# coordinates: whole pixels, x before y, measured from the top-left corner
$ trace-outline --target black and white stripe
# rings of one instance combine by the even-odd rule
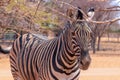
[[[88,50],[88,45],[90,41],[91,37],[91,30],[88,26],[86,22],[76,21],[72,23],[68,22],[65,27],[65,28],[61,34],[60,36],[50,40],[44,40],[35,36],[31,34],[26,34],[16,39],[13,45],[12,49],[10,53],[10,59],[11,71],[14,78],[14,80],[78,80],[79,78],[80,73],[80,69],[86,70],[88,68],[91,61]]]
[[[35,35],[29,34],[27,34],[20,37],[14,42],[12,50],[10,54],[10,58],[11,68],[12,73],[15,80],[18,80],[19,77],[22,80],[74,80],[78,79],[80,72],[80,65],[79,59],[82,59],[81,55],[85,53],[85,51],[86,51],[90,36],[90,32],[91,32],[89,28],[85,26],[85,24],[78,22],[79,23],[74,23],[75,26],[70,26],[66,28],[60,36],[54,39],[50,40],[44,40],[34,36]],[[82,52],[83,50],[83,53]]]

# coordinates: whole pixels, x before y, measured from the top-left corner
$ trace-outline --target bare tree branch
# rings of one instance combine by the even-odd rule
[[[75,20],[71,18],[63,13],[56,10],[52,8],[48,7],[45,7],[56,13],[57,14],[58,14],[64,17],[65,18],[70,19],[68,20],[73,21]]]
[[[100,9],[98,10],[94,10],[97,11],[120,11],[120,9]]]
[[[120,6],[114,6],[112,7],[106,8],[104,9],[100,9],[94,11],[120,11]]]
[[[119,20],[120,20],[120,18],[117,18],[115,19],[103,21],[98,21],[88,20],[88,22],[90,22],[98,24],[103,24],[108,23],[115,22]],[[64,14],[52,8],[48,7],[47,8],[60,15],[72,21],[76,21],[75,20]],[[85,20],[78,20],[81,21],[87,21]]]
[[[39,8],[40,4],[42,1],[43,0],[40,0],[36,9],[34,16],[35,18],[35,14],[36,15]]]
[[[120,18],[117,18],[115,19],[103,21],[97,21],[89,20],[89,22],[100,24],[108,23],[115,22],[119,20],[120,20]]]
[[[120,6],[114,6],[107,8],[108,9],[119,8],[120,8]]]
[[[120,21],[120,18],[118,18],[110,20],[102,21],[98,21],[88,20],[88,18],[86,14],[85,14],[83,10],[79,9],[76,7],[68,3],[62,1],[54,0],[60,3],[62,3],[71,7],[76,10],[79,10],[83,13],[85,20],[78,20],[81,21],[87,21],[92,23],[101,24],[109,23],[118,21],[119,19]],[[65,18],[69,19],[71,21],[75,21],[75,19],[71,18],[63,13],[56,10],[52,8],[45,6],[45,8],[47,8],[56,13],[57,14],[58,14],[64,17]],[[119,8],[120,6],[113,6],[115,7],[111,7],[107,9],[103,9],[105,10],[109,10],[111,8]],[[39,6],[40,3],[40,1],[38,5],[37,8],[38,10],[38,8],[40,5]],[[35,11],[37,12],[37,10]],[[36,13],[35,12],[35,14],[36,14]]]
[[[76,7],[68,3],[61,1],[57,1],[58,3],[62,3],[71,7],[76,10],[80,10],[83,14],[86,20],[87,16],[84,12],[83,10],[79,9]]]
[[[69,3],[69,4],[73,2],[75,0],[70,0]]]
[[[102,21],[96,21],[86,19],[88,18],[86,14],[85,14],[83,10],[79,9],[83,14],[85,19],[86,20],[79,20],[82,21],[86,21],[99,24],[103,24],[108,23],[115,22],[119,20],[120,20],[120,18],[118,18],[110,20]],[[67,5],[73,8],[78,10],[78,8],[68,3],[61,1],[57,1],[57,2],[66,4]],[[115,6],[113,7],[107,8],[107,10],[110,10],[112,8],[120,8],[120,6]],[[57,13],[62,14],[61,13],[57,11]],[[64,17],[67,15],[61,14],[64,15]],[[54,10],[52,9],[52,11],[56,11]]]

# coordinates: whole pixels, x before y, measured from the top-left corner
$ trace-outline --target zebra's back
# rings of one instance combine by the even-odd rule
[[[46,48],[45,46],[43,47],[44,44],[47,44],[47,41],[34,36],[35,35],[30,34],[26,34],[20,37],[16,40],[15,41],[13,45],[13,47],[10,54],[10,60],[12,69],[12,73],[16,79],[19,75],[20,79],[27,80],[37,80],[39,71],[38,65],[39,67],[43,67],[45,66],[41,64],[44,64],[41,62],[46,62],[48,61],[44,61],[48,59],[44,59],[42,58],[46,58],[43,52],[43,50],[44,52]],[[40,58],[41,63],[38,63],[38,61]]]
[[[80,73],[80,69],[85,70],[87,70],[91,62],[91,58],[90,58],[88,46],[91,41],[91,34],[92,32],[88,25],[86,21],[81,21],[83,18],[83,14],[80,13],[82,13],[81,10],[77,10],[77,12],[78,16],[75,15],[76,20],[71,21],[67,21],[67,23],[62,33],[57,37],[51,40],[44,40],[40,38],[34,36],[30,34],[24,35],[20,37],[15,41],[11,52],[10,55],[11,70],[14,78],[16,80],[78,80],[79,78]]]
[[[60,54],[58,54],[62,51],[61,48],[63,48],[61,42],[62,41],[57,39],[59,38],[57,38],[50,40],[44,40],[34,36],[30,34],[27,34],[20,37],[14,42],[12,50],[10,54],[10,60],[12,72],[14,79],[27,80],[58,80],[68,80],[72,79],[77,76],[79,76],[80,69],[75,68],[76,70],[72,69],[74,70],[71,72],[67,72],[65,68],[61,66],[58,67],[58,59],[60,58]],[[61,60],[59,64],[63,63],[61,62]],[[74,73],[72,72],[77,71]]]

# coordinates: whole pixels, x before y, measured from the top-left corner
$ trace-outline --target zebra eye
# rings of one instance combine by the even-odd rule
[[[82,26],[84,26],[84,24],[82,23],[79,24]]]
[[[77,24],[74,26],[78,27],[81,25]]]
[[[71,32],[74,37],[75,33],[76,32]]]

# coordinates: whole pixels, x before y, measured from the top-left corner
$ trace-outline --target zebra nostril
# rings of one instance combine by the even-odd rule
[[[89,61],[85,62],[84,61],[80,61],[80,69],[85,70],[87,70],[90,64],[90,62]]]
[[[81,63],[83,65],[85,65],[90,62],[82,60]]]
[[[84,65],[82,61],[80,61],[81,65]]]

